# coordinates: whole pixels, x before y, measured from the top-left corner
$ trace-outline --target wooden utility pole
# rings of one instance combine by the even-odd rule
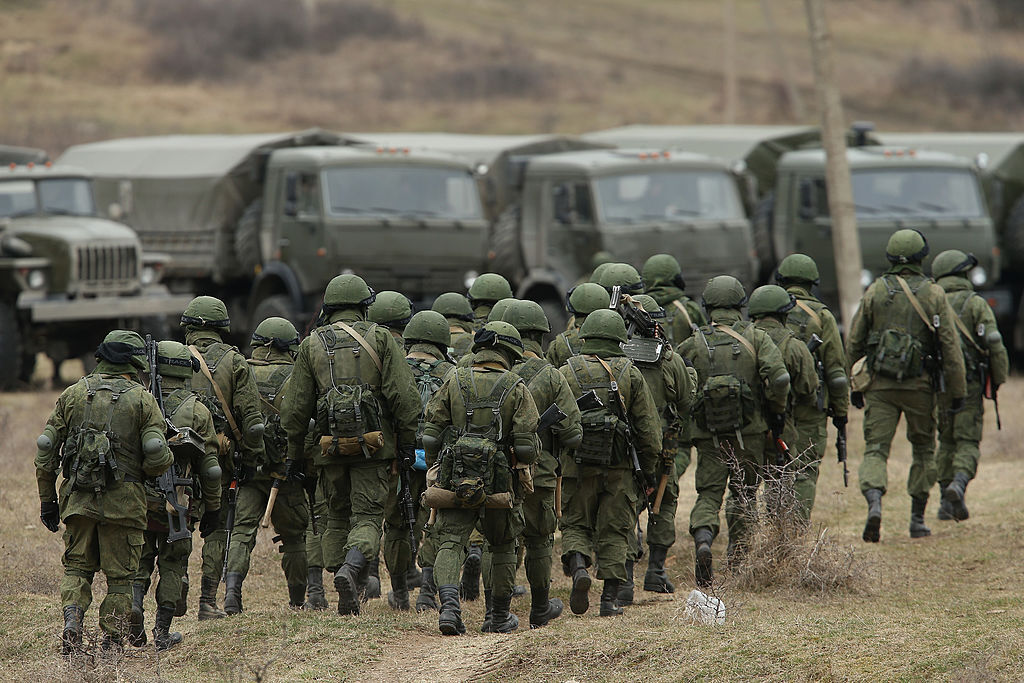
[[[723,66],[724,78],[724,123],[729,124],[735,124],[737,119],[738,99],[738,82],[736,58],[736,9],[735,0],[726,0],[722,2],[723,16],[724,38]]]
[[[840,91],[835,79],[833,46],[825,15],[824,0],[805,0],[811,43],[812,62],[814,66],[815,86],[822,122],[822,140],[826,155],[826,181],[831,221],[832,240],[842,323],[848,331],[861,295],[860,278],[863,266],[845,141],[845,125]]]
[[[771,9],[771,0],[761,0],[762,13],[769,36],[774,60],[781,76],[790,109],[790,113],[794,120],[803,122],[806,113],[801,96],[795,82],[794,72],[791,62],[786,53]]]

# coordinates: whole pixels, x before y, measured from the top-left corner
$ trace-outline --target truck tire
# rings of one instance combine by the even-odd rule
[[[1017,268],[1024,264],[1024,196],[1021,196],[1015,203],[1007,217],[1002,237],[1002,250],[1006,261],[1003,265],[1004,268],[1008,267]]]
[[[758,259],[758,282],[768,282],[776,265],[773,246],[772,233],[772,227],[774,211],[774,192],[768,192],[757,203],[754,209],[751,221],[754,244]]]
[[[257,267],[263,264],[260,242],[260,228],[262,209],[262,199],[256,199],[248,205],[237,223],[234,238],[235,254],[243,273],[251,276]]]
[[[546,316],[550,327],[550,332],[544,335],[543,342],[545,347],[559,334],[566,330],[569,315],[562,302],[548,298],[538,301]]]
[[[491,233],[489,253],[489,266],[491,270],[504,276],[512,283],[514,290],[516,285],[523,277],[526,271],[519,229],[520,221],[520,208],[519,204],[513,204],[504,210],[495,221]]]
[[[251,319],[252,330],[256,328],[262,321],[270,317],[280,317],[290,321],[300,332],[305,329],[305,325],[298,320],[299,312],[295,309],[291,297],[285,294],[276,294],[263,299],[254,307]]]
[[[22,348],[22,337],[18,319],[14,310],[7,302],[0,302],[0,357],[3,361],[0,365],[0,390],[12,390],[25,380],[23,369],[25,365],[25,355]],[[30,379],[34,367],[29,367],[29,374]]]

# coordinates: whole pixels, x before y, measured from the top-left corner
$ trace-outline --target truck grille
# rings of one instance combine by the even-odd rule
[[[83,294],[117,293],[133,287],[137,281],[138,273],[137,251],[134,246],[104,246],[80,246],[77,251],[77,277]]]

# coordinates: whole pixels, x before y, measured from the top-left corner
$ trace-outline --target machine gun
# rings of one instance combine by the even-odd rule
[[[609,308],[618,312],[625,322],[628,340],[622,347],[625,354],[631,361],[650,364],[658,362],[668,342],[664,331],[655,318],[627,294],[622,294],[620,286],[613,286]]]

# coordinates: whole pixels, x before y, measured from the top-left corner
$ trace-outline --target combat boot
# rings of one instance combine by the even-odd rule
[[[393,609],[407,612],[410,608],[409,591],[406,572],[391,576],[391,583],[392,589],[388,594],[387,598],[389,606]]]
[[[162,651],[182,642],[183,638],[181,633],[177,632],[170,632],[170,626],[174,612],[174,608],[168,607],[158,606],[156,614],[155,625],[153,631],[154,642],[158,651]]]
[[[302,610],[305,606],[306,584],[288,584],[289,600],[289,607],[296,610]]]
[[[129,620],[129,626],[128,643],[135,647],[144,647],[147,643],[147,637],[144,628],[144,619],[143,602],[145,594],[145,588],[143,584],[139,583],[132,583],[132,605]]]
[[[483,594],[484,592],[485,608],[485,616],[481,628],[481,632],[487,633],[492,632],[493,616],[493,607],[492,590],[484,588]]]
[[[306,605],[307,609],[318,610],[316,611],[325,610],[328,606],[322,579],[323,571],[322,567],[309,567],[308,572],[306,589],[307,595],[307,601]]]
[[[970,480],[969,475],[959,470],[954,476],[954,480],[942,490],[942,505],[949,503],[951,518],[957,521],[966,521],[970,516],[965,504],[965,493]]]
[[[648,566],[644,578],[643,590],[651,592],[670,594],[674,592],[674,586],[667,575],[664,567],[669,547],[658,545],[650,545]]]
[[[219,608],[216,601],[219,582],[217,579],[208,578],[203,576],[201,580],[201,590],[198,614],[198,620],[220,619],[227,616],[225,612]]]
[[[879,489],[867,489],[863,494],[868,504],[868,514],[862,537],[865,542],[878,543],[880,540],[880,529],[882,514],[882,506],[881,504],[883,492]]]
[[[471,545],[463,565],[463,570],[461,582],[461,592],[462,598],[468,601],[473,601],[479,598],[480,592],[480,575],[482,560],[482,548],[478,545]]]
[[[572,585],[570,596],[570,608],[573,613],[579,615],[586,613],[589,608],[589,591],[591,584],[591,578],[586,569],[586,562],[584,557],[580,552],[570,553],[566,561],[566,573],[571,577]]]
[[[187,612],[187,601],[189,589],[189,579],[186,573],[182,578],[182,589],[181,594],[176,604],[174,615],[176,617],[184,617]]]
[[[368,563],[366,558],[358,548],[353,547],[348,550],[344,564],[334,574],[334,585],[339,594],[338,613],[342,615],[358,615],[360,611],[360,602],[358,590],[359,577],[368,570]]]
[[[698,587],[704,588],[711,587],[713,580],[713,567],[711,546],[715,536],[709,527],[701,527],[694,530],[695,558],[695,580]]]
[[[437,587],[440,600],[439,629],[442,634],[450,636],[457,635],[462,635],[466,633],[466,629],[461,617],[461,608],[459,600],[460,586],[448,584]]]
[[[519,623],[518,617],[510,611],[511,607],[512,595],[510,593],[500,597],[492,594],[492,601],[493,609],[492,613],[491,632],[496,633],[510,633],[517,630]]]
[[[521,597],[526,595],[528,591],[525,585],[521,584],[516,584],[513,588],[512,593],[512,597]]]
[[[406,585],[409,590],[420,588],[422,584],[422,573],[416,565],[414,561],[406,572]]]
[[[547,625],[550,621],[559,617],[564,610],[564,606],[561,600],[557,598],[549,598],[549,585],[545,584],[544,586],[536,587],[531,586],[531,609],[529,617],[530,628],[539,628]]]
[[[924,524],[924,517],[928,496],[924,496],[912,497],[912,506],[909,531],[912,538],[923,538],[931,535],[931,530]]]
[[[600,601],[599,617],[618,616],[623,614],[623,609],[619,607],[616,599],[620,588],[620,580],[616,579],[605,579]]]
[[[437,588],[434,582],[433,567],[425,567],[422,571],[422,580],[416,602],[416,611],[421,612],[429,610],[433,611],[437,611],[438,607],[436,599]]]
[[[124,654],[124,647],[122,639],[120,635],[105,634],[101,641],[100,650],[103,657],[110,660],[115,660]]]
[[[369,561],[367,569],[360,573],[359,588],[360,598],[362,602],[366,602],[371,599],[376,599],[381,597],[381,585],[379,575],[379,569],[380,559],[379,554]]]
[[[953,514],[953,506],[947,498],[944,490],[950,485],[951,481],[946,481],[944,482],[939,482],[939,488],[942,493],[940,500],[940,504],[937,511],[937,519],[941,521],[950,521],[954,519]]]
[[[625,581],[620,581],[616,601],[620,605],[625,606],[633,604],[634,596],[634,584],[633,580],[634,564],[634,560],[627,560],[625,566],[627,578]]]
[[[62,642],[62,655],[67,658],[80,649],[82,641],[82,624],[84,617],[84,610],[80,607],[76,605],[69,605],[64,607],[64,625],[61,638]]]
[[[224,612],[229,616],[238,614],[243,611],[242,602],[242,589],[243,577],[241,573],[233,572],[228,572],[225,577],[225,585]]]

